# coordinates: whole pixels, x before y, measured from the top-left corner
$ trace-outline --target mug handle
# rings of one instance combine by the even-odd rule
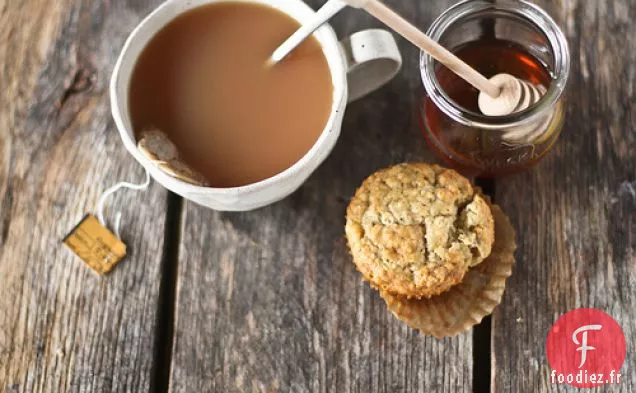
[[[392,34],[385,30],[377,29],[361,30],[353,34],[348,38],[340,42],[346,59],[348,91],[348,102],[352,102],[366,95],[382,86],[394,77],[400,69],[402,64],[402,58]]]

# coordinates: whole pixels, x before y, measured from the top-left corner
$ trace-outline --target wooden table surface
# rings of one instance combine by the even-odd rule
[[[579,307],[596,307],[610,314],[621,324],[628,343],[622,384],[598,391],[636,392],[636,29],[636,3],[632,0],[537,0],[561,24],[571,44],[572,66],[566,130],[552,154],[531,171],[487,184],[487,190],[510,217],[518,232],[517,262],[502,303],[478,328],[451,339],[438,340],[409,329],[386,311],[383,301],[356,273],[343,240],[344,210],[357,185],[376,169],[404,161],[436,161],[424,144],[414,113],[422,97],[417,50],[399,39],[405,65],[399,75],[385,87],[348,107],[339,144],[331,155],[301,189],[280,203],[249,213],[218,213],[184,201],[154,183],[145,193],[119,192],[110,205],[123,212],[123,236],[130,254],[109,276],[100,279],[60,243],[64,236],[87,212],[94,211],[99,193],[119,180],[142,181],[143,169],[125,152],[110,114],[107,87],[113,65],[127,35],[161,0],[0,0],[0,392],[549,392],[573,392],[577,389],[551,385],[545,350],[546,333],[559,315]],[[389,4],[424,29],[454,0],[387,0]],[[361,11],[347,10],[332,21],[340,37],[379,24]]]

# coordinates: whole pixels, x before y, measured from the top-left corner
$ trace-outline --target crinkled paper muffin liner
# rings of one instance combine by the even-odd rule
[[[492,205],[487,197],[486,198],[491,208],[495,224],[495,238],[490,256],[481,263],[468,271],[461,282],[446,292],[428,299],[410,299],[386,293],[381,291],[381,295],[391,312],[399,319],[412,328],[417,329],[424,333],[438,338],[451,337],[468,330],[480,322],[486,316],[491,314],[495,308],[502,300],[507,278],[511,276],[514,262],[514,252],[516,248],[515,232],[508,218],[497,205]]]

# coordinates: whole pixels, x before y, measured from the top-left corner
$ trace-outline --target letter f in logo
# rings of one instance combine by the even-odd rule
[[[574,331],[573,336],[572,334],[572,339],[574,343],[581,346],[577,348],[577,351],[581,351],[582,354],[581,359],[581,363],[578,368],[582,368],[586,361],[586,357],[587,351],[595,350],[595,348],[587,345],[588,343],[588,330],[601,330],[602,326],[600,325],[587,325],[581,327]],[[577,339],[577,335],[582,332],[582,338],[581,342]]]

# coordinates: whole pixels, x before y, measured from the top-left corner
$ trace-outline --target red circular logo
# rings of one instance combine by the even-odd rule
[[[590,388],[606,384],[618,384],[621,380],[620,370],[626,357],[626,341],[620,325],[609,315],[599,310],[591,308],[581,308],[569,312],[560,317],[549,331],[546,348],[547,358],[552,369],[550,379],[552,384],[566,384],[581,388]]]

